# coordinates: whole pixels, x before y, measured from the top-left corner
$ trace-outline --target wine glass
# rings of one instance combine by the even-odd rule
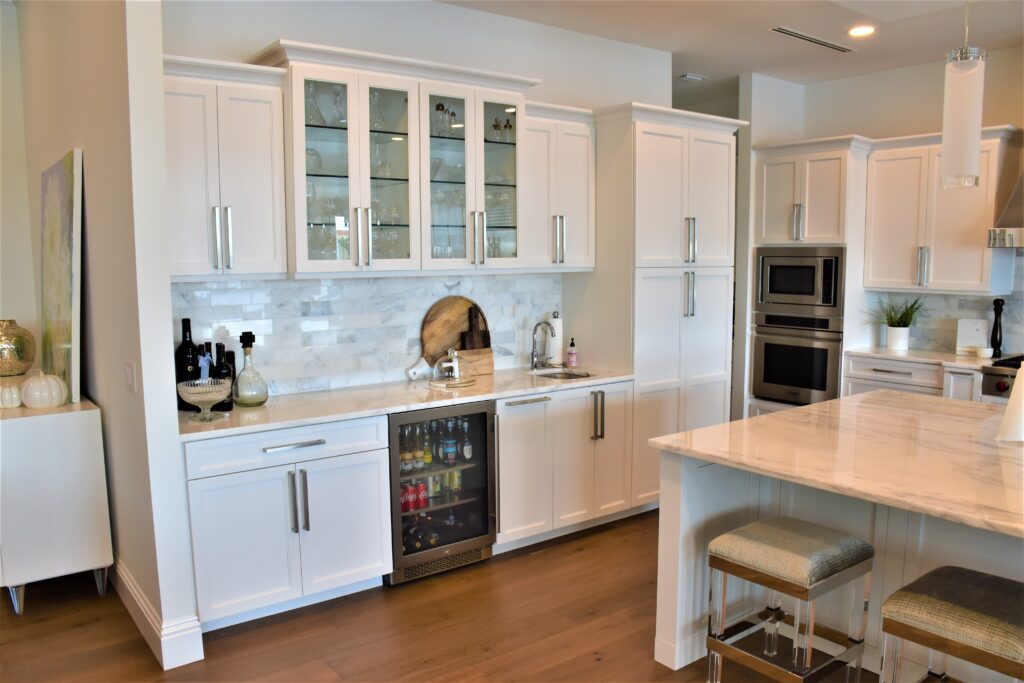
[[[212,406],[226,399],[232,391],[232,381],[227,378],[209,378],[184,381],[177,384],[177,390],[180,397],[186,402],[200,408],[200,413],[193,415],[192,420],[198,422],[210,422],[221,416],[211,411]]]

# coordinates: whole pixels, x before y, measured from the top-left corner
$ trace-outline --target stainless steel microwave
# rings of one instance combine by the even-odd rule
[[[754,310],[767,313],[783,313],[824,317],[841,317],[843,312],[843,275],[845,247],[760,247],[755,252],[758,276],[758,295]]]

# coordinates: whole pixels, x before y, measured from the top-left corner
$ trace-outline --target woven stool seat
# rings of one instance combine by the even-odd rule
[[[891,595],[882,605],[883,620],[890,620],[1024,665],[1024,583],[960,567],[944,566],[929,572]]]
[[[802,520],[786,517],[777,517],[752,523],[717,537],[708,546],[708,554],[802,587],[808,588],[842,571],[872,558],[875,552],[871,544],[850,534]]]

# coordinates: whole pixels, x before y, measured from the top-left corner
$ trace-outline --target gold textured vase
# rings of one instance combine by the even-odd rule
[[[17,325],[16,320],[0,320],[0,376],[11,376],[22,375],[32,367],[35,357],[35,341],[31,333],[26,329]]]

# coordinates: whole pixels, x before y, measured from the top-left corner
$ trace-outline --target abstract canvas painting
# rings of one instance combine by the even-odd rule
[[[41,260],[42,282],[42,365],[44,373],[57,375],[65,381],[71,403],[80,400],[80,316],[81,268],[82,178],[82,149],[74,149],[42,174],[42,245]]]

